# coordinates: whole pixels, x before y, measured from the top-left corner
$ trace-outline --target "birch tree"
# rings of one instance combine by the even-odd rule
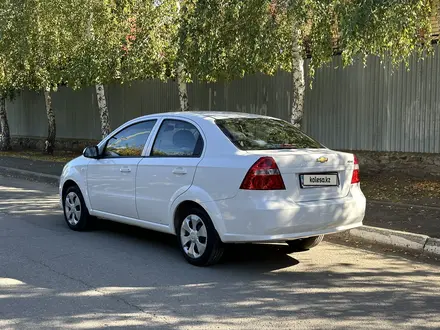
[[[0,151],[6,151],[11,149],[11,141],[10,132],[7,114],[6,103],[6,99],[13,99],[13,80],[9,72],[7,71],[8,67],[7,62],[2,53],[3,45],[1,38],[0,41]],[[0,35],[4,35],[1,32]]]
[[[0,5],[0,150],[5,151],[11,149],[11,139],[6,105],[6,101],[12,101],[19,90],[23,88],[25,82],[28,76],[27,66],[21,62],[21,57],[16,55],[20,53],[14,48],[15,36],[19,33],[18,29],[23,27],[15,25],[16,12],[9,2],[1,2]]]
[[[95,86],[97,101],[100,117],[101,125],[101,135],[103,139],[111,132],[110,116],[108,110],[104,84],[98,82]],[[86,32],[87,34],[87,39],[89,42],[94,40],[94,33],[93,22],[94,24],[93,15],[93,11],[90,16],[88,28]]]
[[[305,82],[304,59],[304,54],[301,41],[302,39],[302,30],[298,27],[294,26],[292,36],[293,40],[292,49],[292,88],[291,111],[291,122],[295,127],[300,128],[301,126],[301,122],[303,117],[305,93]]]
[[[97,101],[100,116],[101,126],[101,137],[104,139],[111,131],[110,117],[107,105],[107,100],[105,92],[105,87],[103,83],[99,83],[95,85]],[[90,14],[90,17],[88,26],[87,37],[88,41],[94,41],[94,29],[93,25],[94,21],[93,10]]]
[[[21,87],[19,77],[20,79],[20,72],[15,71],[12,63],[11,63],[5,58],[1,52],[1,46],[3,46],[0,39],[0,150],[3,151],[11,150],[11,138],[6,105],[6,101],[13,101],[18,91]]]
[[[30,10],[29,14],[30,22],[27,23],[29,33],[28,37],[30,45],[29,62],[32,67],[30,81],[30,88],[43,91],[45,102],[48,125],[48,133],[45,143],[45,152],[52,154],[55,148],[56,132],[56,124],[55,113],[52,101],[52,93],[57,91],[59,85],[63,80],[63,73],[62,68],[66,63],[71,42],[68,32],[65,28],[65,23],[69,13],[68,2],[61,0],[46,1],[42,0],[33,0],[28,7]]]
[[[0,150],[3,151],[11,150],[11,139],[9,125],[7,115],[6,100],[11,98],[10,91],[6,88],[0,87]],[[2,78],[0,76],[0,81]]]
[[[114,81],[118,71],[119,51],[121,47],[122,35],[118,34],[118,2],[112,0],[108,1],[104,0],[70,0],[71,8],[70,15],[66,18],[65,27],[71,37],[71,48],[68,56],[68,60],[64,69],[64,79],[66,84],[71,88],[76,89],[90,86],[94,86],[95,93],[100,117],[100,129],[102,138],[106,137],[111,131],[111,126],[104,84]]]
[[[3,151],[11,150],[11,142],[9,126],[7,118],[6,105],[6,98],[2,95],[0,95],[0,150]]]
[[[301,4],[305,10],[305,18],[302,22],[301,33],[294,32],[295,37],[292,66],[293,80],[292,123],[299,127],[303,116],[303,109],[305,89],[304,80],[304,57],[307,51],[310,57],[309,71],[313,81],[316,69],[330,62],[336,50],[341,52],[344,67],[350,65],[357,59],[363,60],[365,65],[368,55],[378,56],[382,61],[387,61],[394,67],[401,63],[408,64],[409,57],[414,53],[422,58],[426,50],[430,50],[431,46],[430,34],[432,9],[430,1],[422,0],[394,0],[386,1],[364,0],[305,0]],[[286,3],[278,2],[280,10],[285,10]]]
[[[70,0],[74,4],[66,25],[66,29],[71,29],[72,41],[72,48],[69,55],[69,60],[65,70],[65,79],[68,86],[76,89],[93,85],[95,90],[96,97],[100,118],[100,130],[103,139],[111,132],[110,116],[107,104],[107,97],[104,84],[113,82],[117,77],[120,66],[120,50],[122,46],[122,31],[120,27],[120,14],[124,9],[124,4],[129,1],[104,0]]]
[[[175,60],[175,47],[171,46],[176,29],[174,25],[175,10],[176,0],[153,1],[149,0],[71,0],[76,3],[66,25],[76,27],[72,32],[74,41],[65,75],[68,86],[75,89],[93,85],[95,86],[100,112],[102,138],[110,132],[110,121],[104,84],[115,83],[129,83],[133,81],[157,78],[165,80],[167,68]]]
[[[178,90],[180,109],[182,111],[189,111],[188,97],[187,80],[186,68],[184,64],[180,50],[182,50],[182,43],[185,37],[184,30],[181,26],[182,18],[182,14],[187,14],[184,12],[182,12],[182,0],[176,0],[177,20],[178,30],[179,32],[177,38],[178,54],[176,64],[176,74]]]
[[[48,133],[45,142],[45,152],[53,153],[56,136],[56,127],[55,114],[52,104],[52,94],[63,80],[63,71],[71,45],[71,38],[68,30],[64,29],[66,19],[69,15],[71,2],[59,0],[48,1],[40,0],[30,0],[19,2],[7,0],[1,3],[2,12],[7,14],[6,27],[3,28],[4,38],[7,42],[2,52],[12,66],[17,68],[16,72],[20,80],[20,86],[39,91],[44,95],[48,125]]]
[[[102,79],[100,75],[98,74],[95,79],[96,83],[95,88],[98,108],[100,117],[101,127],[101,137],[104,139],[111,131],[111,127],[110,118],[105,91],[105,87]],[[85,13],[90,12],[89,20],[86,29],[86,43],[96,44],[95,33],[95,25],[94,14],[97,10],[97,14],[101,16],[101,17],[106,14],[108,15],[108,10],[106,10],[100,6],[93,6],[93,1],[85,3],[92,4],[90,11],[86,11]],[[89,51],[93,54],[97,54],[96,50],[89,48]],[[108,53],[104,52],[98,55],[104,56],[109,55]],[[106,5],[101,0],[100,5]],[[100,26],[98,31],[102,31],[102,26]],[[101,33],[97,36],[102,37]],[[107,27],[108,23],[103,25]],[[100,44],[102,44],[102,40],[100,40]],[[106,18],[110,20],[110,17]],[[77,40],[80,42],[82,40]]]
[[[14,87],[14,84],[18,82],[20,74],[16,72],[13,72],[14,68],[13,63],[10,61],[9,54],[11,50],[10,47],[11,40],[10,39],[11,34],[9,32],[13,26],[11,23],[11,19],[13,16],[11,9],[6,3],[1,3],[0,6],[0,150],[5,151],[11,149],[11,141],[9,125],[6,106],[6,99],[12,99]],[[14,73],[17,74],[15,77]]]

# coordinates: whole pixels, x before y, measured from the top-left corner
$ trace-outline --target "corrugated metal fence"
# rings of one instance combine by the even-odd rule
[[[377,58],[369,57],[366,69],[360,62],[342,70],[341,58],[337,56],[329,67],[318,70],[312,89],[307,89],[305,107],[304,130],[329,147],[337,149],[420,152],[440,152],[440,58],[436,49],[435,56],[419,62],[412,57],[408,72],[404,67],[398,68],[392,75],[389,65],[385,69]],[[223,110],[248,112],[269,115],[288,120],[291,100],[291,75],[281,71],[274,77],[255,75],[230,83],[196,83],[189,86],[189,105],[195,110]],[[122,86],[116,85],[107,86],[108,104],[113,128],[134,117],[152,113],[178,110],[177,88],[174,82],[145,81]],[[56,112],[58,137],[67,138],[100,139],[100,125],[94,87],[76,91],[63,88],[53,95],[53,104]],[[7,104],[12,135],[44,137],[47,130],[43,95],[31,92],[22,92],[14,103]]]
[[[394,151],[439,153],[440,148],[440,58],[436,47],[435,56],[419,61],[414,57],[410,59],[409,71],[403,65],[392,72],[390,64],[384,67],[377,58],[369,57],[366,69],[361,62],[342,70],[341,57],[335,57],[332,66],[338,69],[325,68],[318,71],[312,90],[307,93],[304,128],[309,133],[330,147],[353,150]]]
[[[289,119],[289,110],[291,83],[290,74],[283,71],[273,77],[259,75],[246,77],[242,80],[234,81],[228,84],[222,83],[196,83],[189,85],[189,102],[193,110],[220,110],[239,111],[269,115],[285,119]],[[126,121],[139,116],[159,112],[178,111],[179,105],[177,87],[174,82],[163,83],[159,81],[142,81],[127,85],[114,85],[106,86],[106,93],[112,127],[115,128]],[[79,91],[73,91],[67,88],[62,88],[53,95],[53,106],[56,112],[57,136],[63,138],[100,139],[100,128],[99,115],[94,87],[90,87]],[[14,102],[7,105],[11,134],[18,136],[44,137],[47,131],[47,121],[45,113],[44,98],[42,94],[26,91],[20,94]]]

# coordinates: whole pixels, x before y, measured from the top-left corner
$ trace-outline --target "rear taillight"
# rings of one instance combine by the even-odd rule
[[[351,183],[354,184],[360,183],[359,165],[358,159],[355,154],[354,157],[354,168],[353,172],[352,179]]]
[[[272,157],[262,157],[252,166],[246,175],[239,189],[252,190],[285,190],[285,186],[280,172],[278,167],[275,161]]]

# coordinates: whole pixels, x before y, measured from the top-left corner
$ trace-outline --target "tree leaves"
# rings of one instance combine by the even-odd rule
[[[407,60],[415,50],[420,55],[430,48],[430,25],[431,5],[425,0],[251,0],[244,1],[235,0],[194,0],[183,2],[183,13],[180,25],[180,43],[177,56],[183,60],[191,78],[210,81],[235,79],[256,72],[271,74],[281,69],[290,71],[294,33],[297,29],[301,30],[299,43],[311,58],[309,73],[313,76],[315,69],[329,62],[337,49],[341,50],[345,65],[350,65],[355,58],[369,54],[376,55],[384,59],[389,57],[394,65]]]
[[[311,26],[307,36],[310,40],[311,70],[312,75],[315,68],[329,62],[334,51],[334,41],[338,41],[337,48],[341,51],[344,65],[351,65],[353,60],[359,57],[365,60],[367,55],[376,55],[384,60],[388,58],[393,66],[402,62],[406,63],[410,55],[414,52],[421,56],[426,51],[431,49],[431,4],[425,0],[314,0],[309,2],[311,10],[309,11]]]
[[[76,88],[115,81],[123,83],[135,80],[157,78],[165,80],[176,75],[176,63],[183,63],[189,81],[196,79],[207,81],[230,80],[258,72],[272,74],[279,70],[291,70],[294,31],[300,30],[300,43],[311,57],[310,72],[312,76],[317,68],[330,61],[335,51],[335,40],[342,54],[345,66],[351,64],[355,58],[369,54],[391,59],[391,64],[398,64],[414,52],[423,55],[426,50],[430,50],[430,28],[431,1],[422,0],[192,0],[3,0],[0,5],[0,86],[18,89],[24,86],[38,90],[63,84]],[[181,13],[176,9],[181,5]]]
[[[0,56],[6,64],[6,70],[12,80],[8,84],[18,88],[23,86],[39,90],[49,87],[54,89],[62,80],[62,68],[66,62],[70,40],[68,32],[64,27],[64,17],[68,16],[65,10],[63,14],[64,2],[60,0],[47,1],[39,0],[13,1],[9,0],[0,3],[0,29],[2,37],[0,51]]]
[[[288,8],[277,8],[268,0],[250,0],[246,1],[234,0],[222,1],[208,0],[187,2],[185,6],[185,14],[182,18],[181,32],[182,36],[179,51],[179,57],[184,59],[185,64],[193,79],[199,79],[209,81],[237,79],[249,73],[262,72],[273,75],[278,69],[288,69],[291,64],[292,34],[292,18],[289,14]]]

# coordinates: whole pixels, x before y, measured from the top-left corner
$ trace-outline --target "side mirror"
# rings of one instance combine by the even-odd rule
[[[87,158],[99,159],[99,150],[97,146],[92,146],[90,147],[86,147],[83,152],[83,156]]]

